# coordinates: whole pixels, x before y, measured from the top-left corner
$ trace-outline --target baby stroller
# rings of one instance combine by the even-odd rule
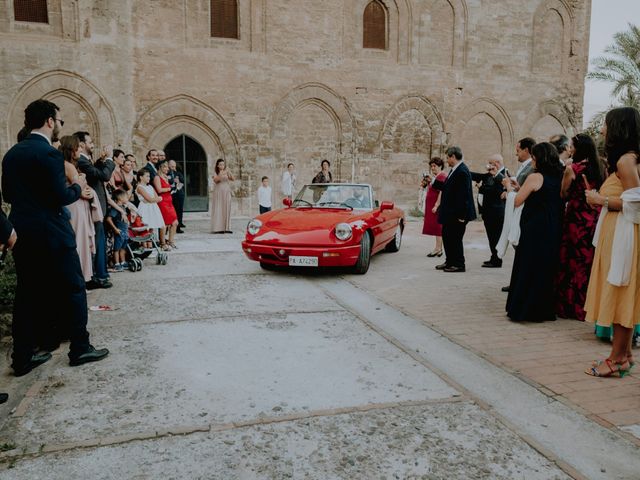
[[[129,259],[128,263],[128,267],[131,272],[141,271],[143,264],[143,260],[149,257],[154,249],[144,247],[144,242],[151,242],[157,253],[156,262],[159,265],[166,265],[168,260],[168,254],[161,250],[155,239],[153,231],[144,224],[138,215],[134,221],[129,223],[129,241],[126,247]]]

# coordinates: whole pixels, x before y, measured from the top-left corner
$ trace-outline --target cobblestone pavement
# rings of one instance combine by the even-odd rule
[[[443,259],[430,259],[425,256],[433,247],[431,237],[420,235],[421,223],[409,223],[403,247],[405,255],[394,258],[380,256],[379,265],[364,277],[350,277],[351,281],[378,296],[458,343],[537,387],[545,394],[568,404],[605,426],[621,428],[623,432],[634,433],[628,437],[640,446],[640,378],[637,371],[621,379],[601,379],[590,377],[583,373],[593,360],[606,358],[610,350],[610,344],[597,340],[593,333],[593,325],[568,319],[559,319],[555,322],[535,323],[511,323],[505,315],[506,294],[499,290],[509,284],[513,256],[510,252],[501,270],[481,268],[481,264],[490,257],[482,222],[472,222],[465,239],[466,243],[467,270],[465,274],[454,275],[441,273],[433,268]]]
[[[0,390],[9,390],[10,402],[0,407],[0,479],[74,478],[359,479],[493,479],[638,478],[640,461],[632,435],[599,424],[584,416],[572,397],[551,390],[551,385],[570,384],[569,376],[543,386],[536,365],[549,376],[558,365],[539,361],[547,356],[535,344],[574,356],[573,343],[579,342],[589,359],[607,349],[591,340],[584,325],[569,321],[535,326],[509,324],[502,315],[500,286],[506,281],[508,269],[486,272],[474,267],[484,258],[482,235],[472,231],[468,274],[442,277],[423,256],[427,241],[418,235],[418,224],[409,224],[402,252],[376,256],[366,277],[339,273],[265,272],[242,256],[239,243],[245,221],[234,220],[235,235],[214,236],[206,233],[206,221],[193,219],[165,267],[148,259],[142,272],[114,274],[114,288],[89,293],[89,305],[110,304],[113,312],[90,312],[90,329],[94,345],[110,347],[112,354],[102,362],[77,368],[67,367],[65,345],[48,363],[21,379],[11,377],[6,354],[0,360]],[[613,379],[591,391],[619,388]],[[528,362],[531,371],[510,364],[517,361]],[[587,376],[576,375],[574,382],[592,382]],[[623,383],[632,392],[637,379]],[[530,355],[510,358],[524,348]],[[446,297],[459,298],[463,300],[449,305]]]

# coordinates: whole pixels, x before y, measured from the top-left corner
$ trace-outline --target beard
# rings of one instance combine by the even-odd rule
[[[52,134],[52,139],[51,137],[52,142],[54,141],[58,141],[58,140],[60,137],[60,128],[57,123],[54,126]]]

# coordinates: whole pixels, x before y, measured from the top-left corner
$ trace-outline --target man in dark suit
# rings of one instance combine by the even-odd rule
[[[37,354],[36,338],[43,318],[50,316],[52,310],[62,309],[69,312],[70,362],[72,366],[102,359],[108,355],[108,349],[97,350],[90,344],[87,329],[87,305],[85,284],[76,247],[75,234],[69,221],[69,213],[65,207],[80,198],[86,185],[85,176],[77,175],[72,186],[67,186],[62,153],[51,146],[51,138],[64,123],[55,104],[45,100],[36,100],[25,109],[25,125],[31,132],[27,138],[10,149],[3,160],[2,190],[7,201],[12,205],[10,219],[19,238],[14,249],[17,280],[12,329],[13,338],[12,367],[16,376],[24,375],[51,358],[51,353]],[[53,279],[57,288],[51,288],[46,279]]]
[[[17,237],[14,229],[1,208],[0,209],[0,251],[2,251],[4,256],[5,250],[11,250],[15,244]],[[5,403],[8,399],[8,393],[0,393],[0,404]],[[2,195],[0,191],[0,207],[2,204]]]
[[[172,189],[171,192],[173,204],[177,214],[179,224],[178,225],[177,233],[183,233],[182,228],[186,228],[183,222],[183,216],[185,196],[185,179],[183,173],[177,169],[177,163],[173,160],[169,160],[169,177]]]
[[[94,144],[89,132],[80,131],[73,134],[80,143],[80,157],[77,165],[80,172],[86,175],[87,183],[96,192],[102,211],[103,217],[107,216],[107,194],[104,183],[109,181],[116,166],[112,159],[113,151],[110,145],[103,150],[101,157],[94,162],[93,157]],[[109,278],[107,267],[106,234],[103,221],[98,221],[94,223],[95,235],[95,252],[93,264],[94,272],[92,280],[86,284],[88,289],[103,288],[110,288],[112,284]]]
[[[503,156],[496,154],[491,156],[488,160],[486,173],[479,173],[471,172],[472,180],[476,182],[481,182],[479,189],[478,200],[479,207],[488,238],[491,254],[490,260],[484,262],[482,266],[486,268],[500,268],[503,260],[498,257],[496,247],[500,237],[504,221],[505,207],[505,201],[502,195],[505,190],[502,182],[504,179]]]
[[[442,225],[442,236],[446,259],[443,264],[436,266],[436,269],[448,272],[465,272],[465,264],[463,239],[467,223],[476,218],[472,187],[472,176],[463,161],[463,155],[460,147],[454,146],[446,150],[447,162],[451,169],[443,187],[438,215],[438,220]]]
[[[159,158],[158,152],[155,148],[148,151],[146,157],[147,163],[143,168],[149,171],[150,175],[150,184],[153,185],[153,181],[155,177],[158,173],[157,166]]]

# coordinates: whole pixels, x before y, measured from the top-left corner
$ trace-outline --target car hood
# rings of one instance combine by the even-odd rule
[[[362,211],[339,209],[311,208],[289,208],[274,212],[270,217],[263,222],[263,227],[268,230],[286,232],[307,232],[317,230],[332,230],[336,224],[344,222],[348,223],[363,215]]]

